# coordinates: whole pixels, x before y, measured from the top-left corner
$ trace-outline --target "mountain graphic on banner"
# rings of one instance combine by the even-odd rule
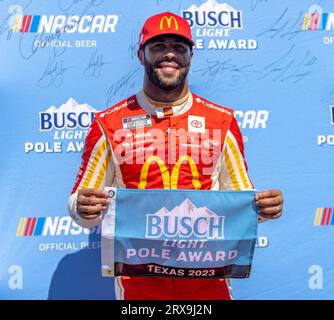
[[[199,6],[193,5],[189,7],[186,11],[205,11],[209,12],[212,11],[217,12],[228,11],[236,11],[236,9],[235,9],[226,3],[219,3],[215,0],[209,0],[203,4]]]
[[[78,113],[86,112],[90,113],[92,112],[96,112],[97,110],[92,107],[88,104],[87,103],[81,104],[77,102],[72,98],[70,98],[66,103],[61,105],[58,109],[53,105],[46,110],[45,112],[50,113],[63,113],[67,114],[71,112]]]
[[[208,208],[204,207],[197,207],[187,198],[179,205],[169,211],[166,207],[161,208],[155,213],[149,215],[149,221],[157,221],[164,232],[168,229],[168,236],[176,236],[178,232],[182,232],[184,237],[188,237],[192,234],[196,234],[197,238],[200,235],[210,235],[210,237],[224,239],[224,216],[219,216]],[[152,225],[150,222],[148,225],[149,234],[151,234],[153,230],[158,230],[154,226],[152,230]],[[154,220],[152,216],[156,217]]]
[[[205,207],[201,207],[197,208],[187,197],[187,199],[183,201],[181,205],[177,206],[170,211],[164,207],[158,210],[154,215],[156,215],[160,217],[163,217],[167,215],[170,217],[183,217],[187,216],[196,218],[200,216],[203,217],[213,217],[218,215],[209,209]]]

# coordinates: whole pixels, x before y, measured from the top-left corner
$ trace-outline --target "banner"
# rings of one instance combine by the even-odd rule
[[[94,1],[62,0],[50,1],[23,0],[19,1],[0,1],[0,102],[1,112],[0,223],[0,299],[115,299],[114,278],[101,276],[101,225],[88,230],[76,225],[67,212],[67,201],[76,179],[86,136],[94,114],[119,103],[142,89],[144,70],[137,57],[139,33],[145,20],[153,14],[169,11],[182,15],[191,25],[195,48],[189,75],[189,85],[192,92],[212,102],[232,109],[243,135],[244,149],[250,177],[257,190],[282,189],[285,201],[282,218],[259,224],[251,276],[247,279],[230,279],[235,300],[274,299],[302,300],[334,299],[334,260],[330,252],[334,244],[334,146],[334,6],[332,0],[277,1],[269,0],[220,0]]]
[[[142,276],[184,277],[208,278],[221,277],[244,278],[249,277],[257,235],[258,217],[255,201],[255,190],[243,191],[153,190],[141,190],[106,188],[111,199],[111,203],[102,223],[102,272],[104,276],[117,276],[121,275]]]

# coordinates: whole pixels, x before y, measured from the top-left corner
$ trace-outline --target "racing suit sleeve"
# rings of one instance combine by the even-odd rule
[[[244,190],[255,189],[249,177],[247,164],[244,158],[244,151],[243,138],[236,120],[237,119],[233,118],[231,125],[226,135],[223,149],[222,158],[221,170],[219,176],[219,182],[220,190]],[[259,216],[258,220],[260,224],[268,220]]]
[[[71,195],[68,200],[68,211],[73,220],[82,227],[92,228],[102,221],[102,215],[92,220],[85,219],[78,215],[77,208],[77,200],[78,190],[87,188],[102,189],[106,186],[111,186],[113,182],[114,170],[111,158],[111,149],[104,133],[96,119],[95,118],[86,137],[81,164]]]
[[[248,168],[246,162],[244,158],[244,151],[243,138],[236,120],[234,117],[229,128],[226,135],[223,148],[222,157],[221,170],[219,176],[219,182],[220,190],[245,190],[254,189],[253,185],[249,177],[248,172]]]

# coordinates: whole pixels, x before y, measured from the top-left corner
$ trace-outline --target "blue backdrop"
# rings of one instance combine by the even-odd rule
[[[234,109],[244,137],[246,158],[252,180],[257,189],[281,188],[285,196],[284,214],[280,219],[260,225],[251,278],[246,280],[232,280],[233,294],[236,299],[334,299],[334,262],[331,251],[333,244],[333,212],[334,78],[334,7],[332,1],[318,1],[230,0],[226,3],[214,0],[94,1],[57,0],[47,2],[2,0],[0,4],[0,87],[1,124],[0,209],[0,299],[114,299],[113,279],[100,277],[100,229],[84,230],[73,223],[67,213],[66,204],[79,167],[84,138],[95,110],[102,110],[137,92],[142,86],[143,71],[136,57],[139,31],[147,16],[164,11],[171,11],[187,17],[197,45],[190,75],[190,87],[192,91],[210,100]]]

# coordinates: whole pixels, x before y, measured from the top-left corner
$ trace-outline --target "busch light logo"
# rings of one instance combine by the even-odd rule
[[[198,238],[217,239],[224,239],[224,216],[220,216],[205,207],[198,208],[187,198],[181,205],[176,207],[169,212],[165,207],[161,209],[154,214],[146,214],[146,238],[187,238],[194,236]]]
[[[27,141],[24,145],[24,150],[26,154],[35,153],[45,153],[49,154],[66,152],[67,153],[81,153],[84,147],[84,140],[89,131],[90,126],[94,118],[96,110],[86,103],[82,104],[77,103],[74,99],[70,98],[66,103],[57,108],[54,106],[49,107],[46,111],[39,112],[39,131],[46,133],[46,132],[52,134],[51,141]]]
[[[229,5],[225,3],[220,4],[214,0],[208,0],[207,2],[198,7],[195,5],[193,5],[186,10],[182,11],[183,16],[189,23],[191,27],[197,26],[202,28],[205,27],[218,27],[226,29],[243,29],[242,11],[235,9]]]
[[[74,99],[70,98],[65,104],[61,105],[58,109],[54,106],[52,106],[45,111],[39,113],[39,131],[48,131],[54,129],[74,129],[79,128],[84,129],[88,129],[94,118],[94,112],[97,111],[87,104],[78,104]]]
[[[239,30],[243,29],[243,12],[234,8],[226,3],[219,3],[215,0],[208,0],[200,6],[192,5],[188,9],[181,11],[182,16],[187,20],[192,29],[196,49],[231,50],[252,50],[257,49],[257,43],[256,39],[231,39],[231,30]],[[209,41],[205,41],[208,37]]]

